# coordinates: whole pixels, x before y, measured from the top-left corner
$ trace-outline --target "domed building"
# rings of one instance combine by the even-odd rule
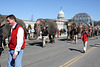
[[[54,19],[56,22],[58,26],[59,31],[61,29],[67,29],[66,26],[65,24],[64,26],[64,22],[68,20],[64,18],[66,17],[65,16],[63,10],[62,12],[62,7],[60,11],[58,14],[57,19]]]
[[[62,7],[60,11],[58,14],[57,20],[58,19],[65,20],[65,16],[63,10],[62,12]]]
[[[81,24],[84,23],[89,25],[90,27],[90,25],[94,26],[94,20],[91,18],[93,17],[91,17],[86,13],[80,13],[76,14],[74,17],[73,16],[71,20],[74,22]]]

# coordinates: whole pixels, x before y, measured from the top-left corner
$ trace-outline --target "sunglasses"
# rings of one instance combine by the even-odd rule
[[[6,21],[9,22],[9,20]]]

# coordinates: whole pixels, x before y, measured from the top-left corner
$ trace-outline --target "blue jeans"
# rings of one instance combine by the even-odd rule
[[[98,36],[95,35],[95,39],[98,39]]]
[[[17,56],[15,60],[13,58],[12,60],[13,53],[14,55],[14,50],[11,50],[10,48],[9,52],[8,63],[8,67],[23,67],[21,66],[22,62],[21,64],[22,60],[23,52],[23,49],[21,49]]]

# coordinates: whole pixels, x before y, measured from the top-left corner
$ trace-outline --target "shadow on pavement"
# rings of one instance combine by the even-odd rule
[[[89,45],[92,47],[100,47],[100,44],[96,44],[94,45]]]
[[[82,53],[84,51],[82,50],[75,49],[73,48],[69,48],[69,50],[73,51],[77,51]]]
[[[96,40],[94,39],[88,39],[91,40]]]
[[[61,39],[57,39],[60,41],[66,41],[68,39],[63,39],[65,38]]]
[[[42,46],[42,42],[37,42],[33,43],[29,43],[29,45],[34,46]]]
[[[1,53],[3,52],[0,52],[0,56],[1,58]]]

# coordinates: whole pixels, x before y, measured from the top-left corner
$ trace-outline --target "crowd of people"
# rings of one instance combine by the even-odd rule
[[[8,15],[6,18],[7,22],[11,27],[11,32],[10,30],[8,41],[9,41],[7,45],[5,46],[9,47],[9,52],[8,55],[9,53],[8,60],[8,67],[23,67],[21,66],[23,54],[25,46],[25,38],[24,31],[23,27],[16,23],[16,17],[13,15]],[[89,36],[88,30],[86,29],[85,29],[82,31],[81,38],[83,42],[84,47],[83,48],[83,53],[85,53],[87,49],[88,40]],[[46,45],[46,40],[49,39],[49,35],[48,31],[46,27],[43,27],[42,32],[42,42],[43,42],[42,46],[45,47]],[[29,40],[30,38],[34,38],[35,37],[35,33],[36,31],[32,28],[28,28],[27,32],[28,30],[28,36]],[[74,34],[73,38],[75,41],[76,44],[78,40],[77,41],[78,37],[78,31],[76,27],[75,29],[74,27],[73,32],[71,32],[71,35]],[[64,29],[59,30],[58,28],[57,32],[57,36],[58,38],[60,34],[61,37],[62,33],[67,34],[65,29]],[[0,33],[1,31],[0,38],[0,51],[4,50],[3,49],[1,45],[2,45],[2,28],[0,28]],[[97,36],[99,35],[98,28],[96,28],[95,33],[95,39],[96,39],[100,38]],[[67,36],[66,37],[67,39]]]
[[[82,31],[82,33],[81,33],[81,38],[83,42],[84,47],[83,47],[83,53],[85,53],[86,52],[86,48],[87,48],[87,43],[89,43],[87,42],[88,41],[89,33],[88,29],[85,29]],[[49,39],[49,34],[48,34],[48,30],[46,29],[46,27],[43,28],[43,30],[42,30],[42,41],[43,41],[43,45],[42,46],[45,47],[46,46],[46,40]],[[74,33],[73,32],[70,32],[72,36],[73,35],[73,36],[70,37],[72,38],[72,40],[74,40],[75,41],[75,45],[77,42],[78,41],[78,31],[77,28],[74,28],[73,31],[74,31]],[[65,29],[61,29],[59,30],[59,29],[57,30],[57,36],[59,38],[59,36],[61,36],[63,32],[63,34],[67,34]],[[30,29],[28,30],[28,33],[29,34],[28,37],[33,37],[34,35],[35,30],[32,31],[32,29]],[[98,33],[99,33],[97,27],[95,31],[95,39],[98,39],[98,35],[99,35]],[[68,31],[67,31],[68,32]],[[74,34],[74,35],[73,35]],[[32,36],[33,35],[33,36]],[[72,38],[73,37],[73,38]]]
[[[89,32],[87,28],[85,28],[80,34],[81,34],[81,38],[83,42],[83,46],[84,45],[82,53],[85,53],[86,52],[88,40],[90,36]],[[77,28],[74,28],[70,33],[70,38],[73,43],[73,39],[75,42],[76,44],[78,40],[76,39],[79,39],[79,32],[78,34]],[[98,39],[99,37],[99,31],[97,27],[94,32],[95,39]]]
[[[29,28],[27,29],[28,35],[27,34],[28,38],[27,36],[28,39],[34,38],[35,30],[33,28]]]

